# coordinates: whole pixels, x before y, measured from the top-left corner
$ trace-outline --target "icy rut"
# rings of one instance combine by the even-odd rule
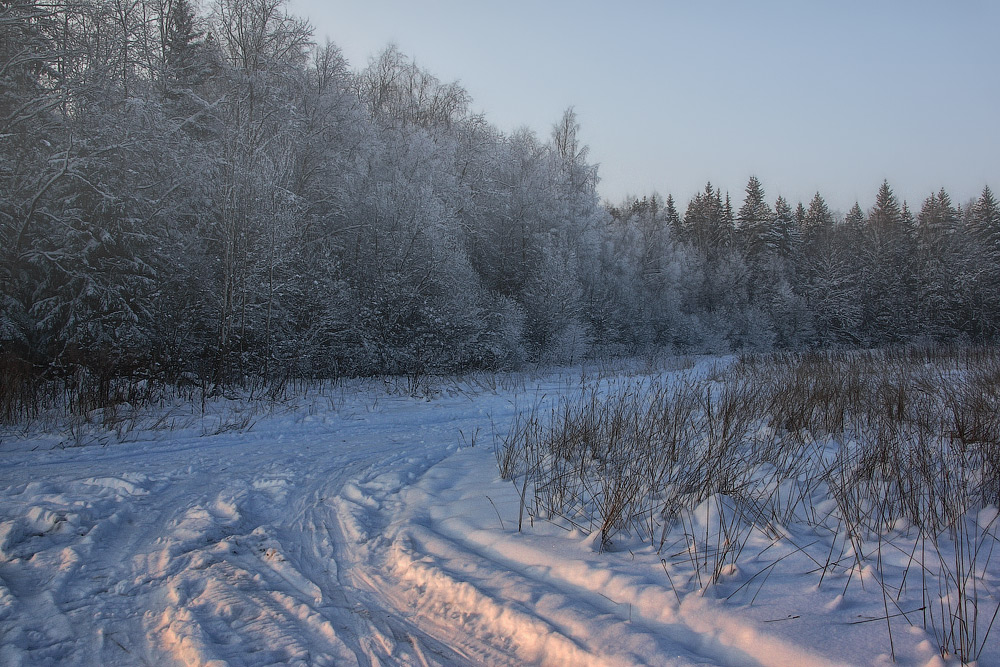
[[[821,658],[706,608],[707,600],[679,600],[651,568],[607,567],[609,555],[596,553],[586,535],[566,535],[550,524],[517,533],[518,499],[511,484],[499,482],[489,445],[461,448],[473,433],[508,420],[516,408],[509,395],[486,393],[473,397],[463,394],[426,401],[389,397],[341,405],[336,413],[318,417],[313,410],[264,418],[248,434],[177,435],[99,448],[32,451],[29,442],[9,449],[0,487],[0,664],[167,665],[459,665],[463,664],[688,665],[825,664]],[[556,394],[558,383],[538,391]]]

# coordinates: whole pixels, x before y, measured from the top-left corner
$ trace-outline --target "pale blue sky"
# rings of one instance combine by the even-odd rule
[[[682,207],[710,179],[740,203],[748,176],[758,175],[772,201],[781,193],[793,203],[808,200],[818,188],[833,208],[845,210],[856,201],[869,208],[883,177],[916,210],[927,195],[943,186],[958,204],[978,195],[985,183],[1000,192],[1000,3],[994,0],[890,1],[727,1],[647,2],[415,0],[291,0],[290,12],[311,19],[318,40],[329,37],[358,69],[391,41],[440,79],[460,82],[474,98],[473,107],[504,131],[526,125],[545,138],[566,107],[575,106],[592,161],[600,163],[601,195],[617,203],[626,193],[672,192]]]

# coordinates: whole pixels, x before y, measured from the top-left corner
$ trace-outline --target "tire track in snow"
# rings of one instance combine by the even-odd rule
[[[427,661],[425,654],[445,656],[429,664],[453,664],[453,654],[425,637],[421,648],[420,631],[398,621],[380,607],[380,600],[358,596],[342,576],[337,517],[329,500],[337,495],[346,478],[363,470],[395,465],[396,451],[376,462],[371,452],[349,462],[337,457],[310,460],[308,468],[291,462],[271,466],[272,470],[286,467],[295,471],[295,479],[258,475],[229,497],[199,504],[199,508],[228,509],[234,528],[205,538],[210,542],[219,537],[217,544],[195,549],[187,565],[169,578],[169,604],[152,625],[152,632],[167,652],[188,664],[207,664],[216,659],[243,664],[420,664]],[[174,531],[190,530],[186,524],[201,517],[185,517]]]
[[[600,629],[612,616],[608,600],[582,605],[576,589],[571,597],[548,582],[526,578],[523,573],[459,540],[449,539],[422,524],[427,518],[410,510],[398,495],[403,486],[391,475],[382,474],[347,485],[338,501],[345,542],[353,544],[354,562],[351,572],[356,585],[375,592],[428,635],[435,636],[445,644],[461,650],[464,664],[545,664],[612,665],[644,664],[642,659],[623,650],[616,654],[599,645],[603,639]],[[678,656],[676,643],[663,642],[648,632],[633,632],[630,640],[646,643],[662,643],[662,654],[675,654],[662,664],[701,664],[707,661],[691,651]],[[537,607],[540,601],[557,613],[547,615]],[[733,664],[754,664],[745,658]]]
[[[345,486],[341,515],[347,541],[354,540],[355,576],[432,636],[463,650],[472,664],[689,665],[829,664],[819,657],[785,644],[715,610],[707,610],[696,597],[679,604],[670,589],[652,581],[649,574],[609,567],[615,560],[601,560],[592,552],[584,559],[554,560],[545,550],[554,547],[567,553],[565,538],[558,547],[552,542],[498,529],[492,500],[485,499],[496,473],[486,452],[466,449],[430,469],[415,483],[402,489],[377,477]],[[481,525],[485,515],[492,526]]]
[[[336,511],[331,503],[348,479],[399,463],[418,470],[446,453],[403,456],[400,437],[413,424],[368,419],[345,422],[337,435],[225,435],[201,439],[202,448],[187,440],[150,444],[151,453],[134,443],[107,450],[24,453],[16,464],[0,472],[0,491],[7,500],[0,508],[0,664],[164,665],[175,664],[449,664],[464,659],[384,608],[378,596],[357,595],[341,572]],[[45,482],[24,483],[29,471],[37,471]]]
[[[394,507],[382,505],[402,487],[395,475],[382,473],[359,478],[345,485],[341,494],[332,502],[337,518],[326,523],[337,535],[333,542],[340,554],[338,561],[345,565],[342,579],[346,587],[353,589],[358,600],[362,601],[365,614],[377,631],[372,635],[389,633],[397,640],[407,639],[413,644],[415,661],[404,659],[400,656],[383,655],[389,664],[492,665],[517,665],[522,663],[515,657],[474,635],[470,635],[450,624],[439,625],[429,622],[411,609],[404,590],[381,571],[385,565],[383,555],[392,545],[385,533]],[[377,655],[369,655],[372,664],[382,664]],[[385,653],[379,645],[369,644],[379,654]]]

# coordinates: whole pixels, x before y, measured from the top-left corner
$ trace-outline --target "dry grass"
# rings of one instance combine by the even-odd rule
[[[995,579],[986,576],[997,542],[997,519],[983,521],[1000,502],[1000,350],[991,348],[955,349],[922,348],[885,351],[807,353],[743,357],[705,377],[689,374],[588,384],[576,398],[563,401],[543,415],[537,406],[521,415],[496,448],[501,475],[517,484],[524,514],[599,533],[603,549],[640,539],[662,554],[664,567],[686,565],[689,585],[703,590],[737,567],[752,533],[788,543],[792,533],[817,535],[816,546],[792,545],[815,563],[820,583],[831,574],[847,575],[845,586],[860,583],[866,566],[873,566],[882,595],[891,646],[893,618],[920,625],[935,635],[943,655],[974,661],[982,651],[1000,607]],[[921,581],[918,612],[901,608],[907,578]],[[898,583],[891,580],[900,570],[883,567],[884,550],[911,554]]]

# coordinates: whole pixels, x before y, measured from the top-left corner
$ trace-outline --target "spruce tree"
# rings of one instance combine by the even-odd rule
[[[684,219],[685,239],[701,250],[708,251],[728,246],[732,235],[731,221],[727,219],[726,210],[722,201],[721,190],[714,188],[708,181],[703,192],[698,193],[689,204]]]
[[[963,241],[959,226],[959,211],[952,205],[949,195],[942,189],[926,198],[915,223],[915,239],[917,286],[917,302],[916,313],[925,334],[940,339],[956,335],[963,326],[968,308],[963,305],[971,286],[961,287],[965,275],[960,266],[964,258]]]
[[[971,212],[972,225],[980,243],[984,245],[989,254],[996,254],[1000,259],[1000,205],[989,187],[985,186],[980,197],[972,207]]]
[[[806,243],[812,245],[826,239],[831,231],[833,224],[833,217],[825,201],[818,191],[816,192],[802,221],[802,225]],[[859,225],[861,218],[861,209],[856,203]]]
[[[734,243],[735,237],[735,218],[730,196],[728,191],[725,196],[724,203],[721,207],[721,224],[720,226],[723,231],[725,239],[724,245],[728,247]],[[718,188],[716,191],[716,204],[722,203],[721,192]]]
[[[805,207],[801,201],[799,201],[796,207],[795,212],[795,217],[800,229],[804,229],[805,220],[807,212]]]
[[[864,323],[866,337],[871,343],[903,342],[915,333],[915,276],[913,239],[905,208],[901,206],[887,181],[883,181],[876,196],[876,201],[866,220],[862,242],[862,264]]]
[[[788,202],[783,197],[779,196],[775,203],[774,216],[774,235],[779,255],[785,258],[790,258],[796,255],[801,245],[801,231],[795,214]]]
[[[670,193],[666,199],[664,212],[665,220],[672,234],[679,238],[682,233],[682,220],[676,208],[675,201]]]
[[[974,321],[975,327],[974,334],[980,338],[995,336],[1000,332],[1000,292],[996,289],[1000,282],[1000,205],[989,187],[985,186],[980,197],[971,208],[969,212],[969,222],[974,242],[966,262],[978,264],[983,269],[976,274],[975,285],[976,302],[974,307],[975,315]]]
[[[902,209],[888,182],[884,180],[878,191],[874,207],[870,210],[867,221],[868,226],[878,237],[884,237],[887,241],[898,236],[902,231],[904,219]]]
[[[737,215],[738,230],[744,252],[751,258],[763,253],[770,253],[777,250],[777,240],[773,230],[774,214],[770,207],[766,202],[764,190],[756,176],[751,176],[745,190],[745,199]]]
[[[167,77],[174,85],[190,86],[195,78],[197,41],[201,38],[201,33],[195,29],[195,16],[188,0],[174,0],[166,22],[166,32],[164,42],[164,59],[167,69]]]
[[[848,227],[859,228],[863,225],[864,219],[864,214],[857,200],[845,216],[845,223]]]

